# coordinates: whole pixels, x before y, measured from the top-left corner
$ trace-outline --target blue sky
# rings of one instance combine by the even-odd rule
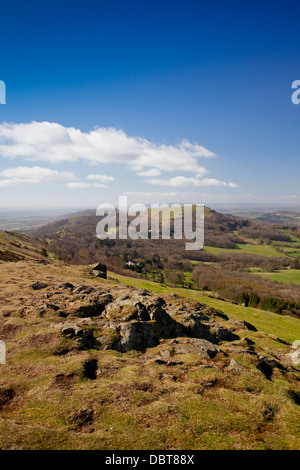
[[[300,78],[300,3],[296,0],[279,1],[221,0],[101,1],[11,1],[1,5],[1,27],[0,80],[5,81],[7,90],[6,104],[0,106],[0,207],[94,207],[103,202],[116,203],[118,195],[127,194],[131,202],[268,203],[300,205],[299,174],[300,107],[291,103],[292,82]]]

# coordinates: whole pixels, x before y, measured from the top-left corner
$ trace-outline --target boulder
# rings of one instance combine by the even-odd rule
[[[153,347],[159,345],[159,337],[152,323],[148,322],[138,321],[134,321],[129,323],[123,323],[118,326],[118,332],[120,337],[113,347],[113,349],[121,352],[125,352],[129,351],[133,349],[141,351],[145,350],[149,347]]]
[[[232,323],[238,327],[240,329],[246,329],[252,331],[257,331],[256,327],[255,326],[251,324],[246,321],[234,320],[232,320]]]
[[[106,265],[101,263],[97,263],[93,268],[91,272],[94,276],[99,277],[105,279],[107,279],[107,269]]]
[[[194,314],[187,314],[180,316],[180,320],[179,324],[183,327],[183,336],[186,336],[195,338],[204,339],[213,343],[217,343],[217,339],[215,335],[210,331],[210,327],[201,321],[201,316]]]
[[[47,287],[48,287],[48,285],[42,282],[38,281],[36,281],[36,282],[30,285],[29,287],[34,290],[38,290],[43,289]]]
[[[232,341],[239,340],[240,338],[230,330],[226,328],[220,327],[219,327],[215,329],[215,334],[216,336],[219,341]]]
[[[179,342],[174,343],[173,349],[176,354],[189,354],[191,353],[203,358],[210,359],[214,358],[219,352],[220,354],[220,349],[214,344],[208,341],[203,339],[191,338],[181,338]]]

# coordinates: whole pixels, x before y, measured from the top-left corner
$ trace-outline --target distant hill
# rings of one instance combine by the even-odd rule
[[[104,256],[106,251],[114,246],[119,249],[125,246],[130,250],[139,250],[142,246],[144,255],[151,255],[155,252],[163,254],[177,253],[181,255],[185,250],[184,240],[139,240],[135,241],[132,245],[131,240],[107,240],[101,241],[96,238],[96,227],[101,218],[91,211],[83,211],[75,214],[62,220],[58,220],[45,225],[35,230],[31,230],[27,232],[32,235],[43,239],[48,246],[50,251],[53,251],[60,259],[77,264],[81,264],[94,262],[98,260],[99,256]],[[205,241],[212,246],[219,246],[225,248],[234,248],[236,243],[240,241],[234,233],[237,229],[248,226],[249,222],[240,218],[222,214],[205,207]],[[173,228],[173,221],[171,221],[171,235]],[[135,217],[128,218],[129,223]],[[119,256],[121,252],[114,253]]]

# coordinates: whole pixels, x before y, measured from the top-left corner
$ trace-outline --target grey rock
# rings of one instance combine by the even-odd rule
[[[143,351],[149,347],[153,347],[159,345],[159,337],[156,332],[154,327],[152,323],[146,322],[139,322],[135,321],[130,323],[124,323],[119,325],[118,330],[120,337],[119,341],[115,344],[113,348],[118,351],[123,352],[129,351],[133,349]]]
[[[61,330],[61,333],[65,336],[72,337],[70,338],[77,337],[82,337],[84,332],[85,331],[81,328],[75,323],[65,323]]]
[[[210,331],[210,327],[202,322],[200,316],[193,314],[185,314],[180,317],[180,324],[183,328],[184,337],[185,336],[202,339],[204,339],[213,343],[217,343],[217,339],[215,335]]]
[[[191,338],[182,338],[180,342],[174,345],[174,352],[177,354],[185,354],[192,353],[204,358],[209,359],[213,359],[219,352],[220,354],[220,349],[214,344],[208,341],[203,339]]]
[[[232,331],[226,328],[220,327],[218,328],[216,328],[215,332],[216,336],[219,341],[234,341],[240,339],[239,336],[235,335]]]
[[[257,331],[256,327],[253,325],[245,321],[235,320],[233,320],[232,323],[234,323],[238,328],[242,329],[246,329],[252,331]]]

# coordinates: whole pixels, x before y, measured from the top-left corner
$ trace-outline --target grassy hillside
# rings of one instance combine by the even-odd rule
[[[45,251],[45,243],[38,239],[25,234],[21,234],[13,232],[4,231],[0,231],[0,262],[11,261],[26,260],[30,260],[37,259],[35,260],[45,259],[45,252],[42,253],[43,248]]]
[[[6,342],[7,364],[0,366],[0,449],[157,449],[166,451],[170,449],[300,449],[299,367],[293,366],[290,355],[293,350],[288,343],[300,337],[299,320],[288,316],[282,316],[217,300],[189,289],[173,289],[148,281],[109,274],[109,280],[91,278],[89,267],[53,263],[46,265],[29,261],[0,264],[0,339]],[[75,324],[84,334],[102,341],[104,313],[92,317],[78,316],[78,312],[91,307],[95,294],[117,297],[127,305],[128,313],[137,295],[140,303],[147,299],[158,299],[150,291],[162,296],[173,321],[179,321],[198,305],[186,297],[200,300],[200,309],[213,319],[217,318],[224,328],[230,328],[238,336],[218,342],[219,353],[213,358],[182,349],[182,338],[170,341],[167,337],[161,339],[158,345],[143,350],[117,351],[83,343],[80,337],[64,336],[61,330]],[[94,378],[86,373],[86,365],[90,360],[97,361],[97,370]],[[250,329],[235,320],[245,320],[258,329]],[[222,310],[228,318],[218,310],[211,310],[201,302]],[[115,332],[109,330],[111,341],[116,340]],[[116,307],[110,314],[119,315]]]

